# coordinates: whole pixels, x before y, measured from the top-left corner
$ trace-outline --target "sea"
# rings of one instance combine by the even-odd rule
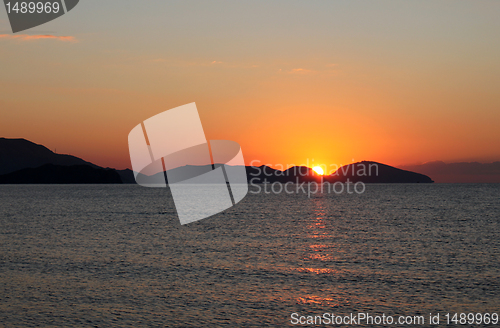
[[[367,184],[363,193],[318,193],[311,195],[300,193],[250,193],[238,204],[215,216],[185,225],[180,225],[170,191],[166,188],[146,188],[135,185],[0,185],[0,327],[289,327],[300,326],[430,327],[445,326],[454,316],[458,327],[492,326],[500,311],[500,184]]]

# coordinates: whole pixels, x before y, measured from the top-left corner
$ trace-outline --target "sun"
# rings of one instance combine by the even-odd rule
[[[313,171],[319,175],[324,175],[324,171],[320,166],[316,166],[312,168]]]

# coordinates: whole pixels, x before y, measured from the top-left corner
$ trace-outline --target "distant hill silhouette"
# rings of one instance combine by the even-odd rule
[[[308,167],[302,166],[298,166],[282,171],[273,169],[267,166],[253,167],[247,167],[247,174],[248,180],[255,183],[270,182],[280,182],[284,183],[289,182],[310,182],[314,181],[318,182],[322,181],[331,183],[340,182],[344,183],[348,182],[379,183],[433,183],[432,179],[425,175],[400,169],[387,165],[375,162],[365,161],[355,163],[343,166],[330,175],[320,176]]]
[[[70,155],[56,154],[44,146],[32,142],[24,139],[14,139],[0,138],[0,175],[1,175],[13,172],[26,168],[35,168],[47,164],[51,164],[64,166],[77,165],[86,165],[97,168],[98,166],[77,157]]]
[[[122,183],[119,174],[113,169],[94,168],[88,165],[81,165],[65,166],[49,164],[45,164],[36,168],[26,168],[0,176],[0,184],[99,184],[108,183],[112,184],[117,183]]]
[[[284,183],[289,182],[296,182],[296,178],[300,178],[300,182],[308,181],[310,182],[315,181],[319,181],[319,176],[309,168],[304,166],[297,166],[285,171],[276,170],[266,166],[257,167],[249,166],[245,166],[248,182],[258,183],[271,182],[280,182]],[[151,176],[138,174],[137,179],[139,183],[147,185],[148,184],[154,185],[159,181],[168,181],[165,176],[165,172],[160,172]],[[196,168],[200,175],[213,169],[212,165],[202,165],[198,166],[186,166],[173,169],[167,172],[177,173],[187,167]],[[225,166],[225,169],[229,171],[237,166]],[[215,167],[219,167],[223,164],[215,164]]]
[[[364,183],[433,183],[432,179],[425,175],[400,169],[383,164],[374,162],[362,161],[364,162],[355,163],[341,167],[337,171],[330,175],[319,175],[310,168],[305,166],[295,166],[283,171],[274,169],[268,166],[263,165],[258,167],[250,166],[245,166],[248,182],[256,184],[261,183],[280,183],[327,182],[333,183],[338,182],[344,183],[351,182],[355,183],[360,181]],[[154,185],[157,181],[165,181],[164,171],[151,176],[139,174],[137,178],[141,183]],[[200,172],[206,172],[212,169],[211,165],[197,166]],[[230,171],[234,167],[230,166],[226,166],[226,170]],[[177,168],[168,172],[174,172],[181,168]],[[215,165],[220,167],[220,164]]]
[[[347,165],[340,168],[333,174],[329,176],[329,180],[333,182],[337,181],[344,182],[348,179],[352,182],[356,182],[360,181],[364,183],[433,183],[434,181],[429,177],[422,174],[404,170],[380,163],[368,161],[359,162]]]

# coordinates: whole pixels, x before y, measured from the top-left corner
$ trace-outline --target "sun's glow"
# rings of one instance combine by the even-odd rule
[[[324,170],[319,166],[316,166],[312,168],[318,175],[322,175],[324,174]]]

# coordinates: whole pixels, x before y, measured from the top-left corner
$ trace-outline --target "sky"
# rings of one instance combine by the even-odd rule
[[[247,164],[294,165],[341,165],[363,160],[371,160],[397,166],[437,161],[452,162],[467,161],[490,162],[500,160],[500,37],[500,1],[437,0],[410,1],[362,0],[328,1],[258,0],[248,1],[82,0],[71,12],[53,21],[12,35],[5,9],[0,7],[0,137],[27,139],[61,153],[71,154],[105,167],[131,168],[126,137],[132,128],[149,117],[180,105],[196,102],[207,139],[227,139],[240,143]]]

